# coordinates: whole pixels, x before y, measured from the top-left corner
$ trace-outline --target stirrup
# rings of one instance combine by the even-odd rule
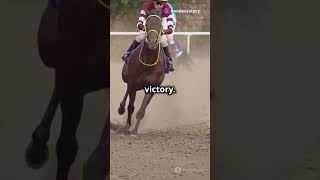
[[[174,70],[172,63],[169,63],[169,69],[167,69],[171,72],[175,71]]]

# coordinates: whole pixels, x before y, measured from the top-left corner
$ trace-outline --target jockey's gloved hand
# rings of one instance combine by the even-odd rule
[[[139,24],[138,27],[139,30],[143,30],[144,29],[144,25],[143,24]]]
[[[172,28],[167,28],[169,29],[165,30],[165,34],[171,34],[173,32]]]

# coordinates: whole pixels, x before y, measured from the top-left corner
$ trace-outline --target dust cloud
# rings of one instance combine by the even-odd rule
[[[175,71],[166,75],[163,86],[174,86],[177,92],[176,94],[169,96],[166,94],[157,94],[154,96],[146,110],[145,116],[141,122],[139,129],[139,132],[143,132],[147,130],[158,129],[166,129],[172,127],[177,127],[185,125],[198,124],[207,124],[209,127],[210,115],[210,67],[209,49],[202,51],[193,48],[193,54],[202,54],[201,58],[192,57],[193,63],[190,70],[183,66],[183,59],[177,60],[174,65]],[[127,47],[120,46],[127,40],[126,44],[131,43],[128,39],[121,39],[117,38],[117,41],[111,41],[112,46],[111,53],[111,70],[110,109],[111,122],[117,124],[125,125],[127,117],[127,112],[123,115],[119,115],[117,111],[120,103],[124,96],[126,89],[126,84],[122,81],[121,74],[123,63],[120,57]],[[138,91],[135,103],[135,111],[132,117],[132,129],[135,123],[135,113],[137,112],[141,105],[144,93],[143,91]],[[128,98],[127,100],[126,107],[128,104]],[[207,55],[207,57],[203,57],[203,55]]]
[[[175,86],[176,94],[170,96],[166,94],[156,94],[151,101],[141,122],[139,129],[139,134],[138,139],[120,134],[112,133],[110,138],[111,146],[111,162],[110,176],[112,180],[129,179],[135,180],[148,179],[164,179],[191,180],[196,179],[201,180],[205,180],[210,178],[210,108],[210,68],[209,51],[202,47],[202,51],[197,52],[198,49],[192,49],[192,58],[193,62],[190,69],[186,64],[186,59],[177,60],[174,65],[175,71],[166,75],[163,86]],[[121,38],[117,38],[117,41],[111,41],[112,46],[111,53],[111,72],[110,107],[111,123],[121,125],[126,125],[127,113],[119,115],[117,110],[126,90],[126,85],[122,80],[121,74],[123,63],[120,57],[127,47],[122,45],[131,43]],[[143,91],[138,91],[135,104],[135,112],[140,108],[144,93]],[[135,124],[135,113],[132,115],[132,124],[131,131]],[[197,47],[201,50],[201,45]]]

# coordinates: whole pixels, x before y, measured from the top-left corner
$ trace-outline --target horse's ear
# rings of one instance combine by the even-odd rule
[[[150,15],[155,13],[155,9],[151,9],[149,12],[149,16]]]
[[[162,13],[162,11],[157,11],[157,15],[161,17]]]
[[[149,11],[149,15],[159,15],[160,16],[161,15],[161,11],[158,11],[154,9],[152,9]]]
[[[154,9],[152,9],[152,14],[156,15],[161,16],[162,13],[161,9],[160,11],[158,11]]]

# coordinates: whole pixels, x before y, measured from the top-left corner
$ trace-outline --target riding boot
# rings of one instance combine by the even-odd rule
[[[171,72],[175,71],[174,70],[172,63],[172,59],[170,55],[168,45],[167,47],[163,47],[164,52],[166,56],[167,56],[169,61],[168,60],[169,64],[169,71]]]
[[[137,47],[140,43],[138,41],[134,40],[127,51],[122,57],[122,60],[125,61],[126,61],[127,57],[129,57],[130,54],[132,50],[136,49],[134,48],[138,48]]]
[[[175,54],[174,55],[175,59],[179,58],[183,53],[184,52],[180,50],[176,42],[173,44],[172,45],[172,46],[174,50]]]

